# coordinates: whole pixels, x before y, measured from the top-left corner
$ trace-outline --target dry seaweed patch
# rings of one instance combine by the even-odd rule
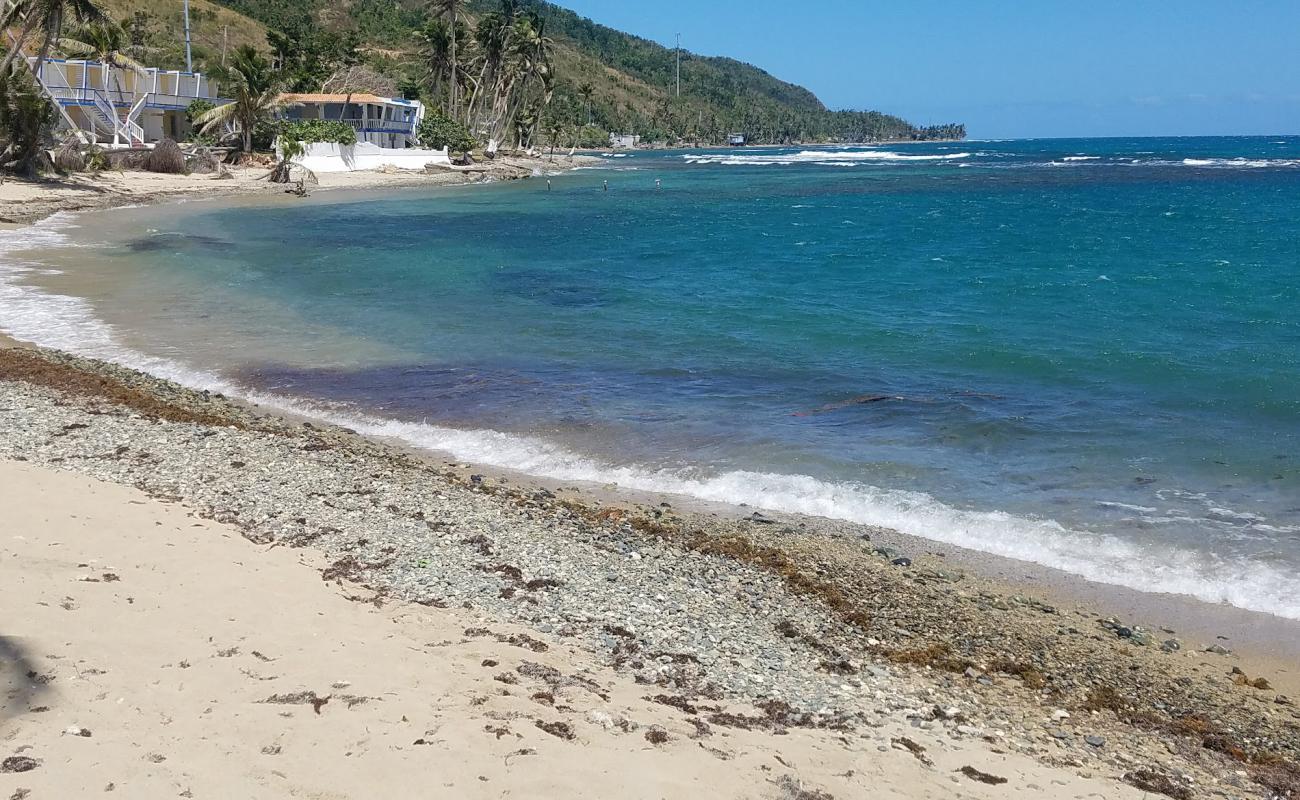
[[[320,697],[313,691],[301,691],[296,693],[284,694],[274,694],[261,701],[262,703],[287,705],[310,704],[315,714],[319,715],[323,706],[330,702],[332,695]],[[349,706],[354,705],[350,702]]]
[[[846,622],[865,631],[872,621],[859,604],[852,601],[834,584],[809,574],[795,558],[781,549],[757,544],[743,535],[736,533],[712,536],[698,530],[684,536],[678,527],[642,517],[618,508],[594,508],[574,501],[560,500],[557,504],[575,516],[596,524],[625,524],[634,530],[648,534],[705,555],[726,558],[757,567],[780,576],[794,593],[819,599]]]
[[[1251,778],[1269,791],[1272,797],[1287,800],[1294,798],[1300,798],[1300,767],[1290,762],[1254,767],[1250,769]]]
[[[786,775],[775,783],[781,791],[780,800],[834,800],[833,795],[821,790],[805,788],[801,782],[791,776]]]
[[[1179,800],[1191,800],[1193,795],[1191,789],[1164,772],[1151,768],[1141,768],[1124,774],[1121,780],[1143,791],[1156,793]]]
[[[1245,765],[1252,780],[1268,789],[1272,798],[1300,798],[1300,765],[1274,752],[1250,747],[1228,732],[1220,729],[1210,720],[1198,714],[1188,714],[1172,718],[1164,718],[1138,707],[1113,687],[1099,686],[1091,688],[1081,708],[1091,712],[1110,711],[1120,721],[1141,729],[1159,732],[1199,741],[1201,747]],[[1150,770],[1139,770],[1129,774],[1149,778],[1156,784],[1165,785],[1158,778],[1163,774]],[[1177,798],[1183,796],[1158,789],[1147,789]],[[1180,784],[1174,784],[1176,790],[1186,789]],[[1133,783],[1126,774],[1125,780]]]
[[[37,351],[14,348],[0,349],[0,381],[18,381],[58,391],[66,395],[104,401],[131,409],[149,418],[208,426],[246,428],[242,422],[221,414],[198,411],[163,400],[144,390],[130,386],[118,379],[90,372],[71,365],[48,360]]]
[[[963,672],[975,665],[971,661],[954,655],[952,646],[947,643],[934,643],[921,648],[894,651],[888,654],[888,658],[892,661],[899,664],[932,668],[950,672]]]
[[[987,773],[969,765],[965,765],[958,771],[971,780],[990,785],[999,785],[1007,783],[1009,779]]]
[[[809,574],[797,560],[781,549],[756,544],[748,538],[738,534],[711,536],[697,531],[688,541],[689,548],[703,554],[728,558],[755,566],[780,576],[794,593],[819,599],[848,623],[864,630],[868,628],[871,620],[859,604],[851,601],[837,585]]]
[[[1047,684],[1047,678],[1046,674],[1034,666],[1011,660],[1004,659],[993,662],[990,666],[990,671],[1011,675],[1020,678],[1025,687],[1034,690],[1042,690]]]
[[[534,722],[535,726],[541,730],[552,735],[565,740],[574,740],[576,736],[571,725],[564,721],[546,722],[539,719]]]
[[[644,737],[646,741],[654,745],[659,745],[667,743],[670,738],[668,733],[662,728],[658,726],[653,726],[645,732]]]
[[[695,715],[699,713],[700,709],[691,703],[688,698],[680,696],[673,696],[661,694],[651,697],[648,696],[643,699],[677,709],[689,715]]]
[[[784,701],[772,699],[757,704],[758,709],[764,712],[762,716],[741,714],[719,711],[709,715],[708,722],[719,726],[738,728],[745,730],[766,730],[779,731],[789,728],[821,729],[843,731],[852,730],[848,719],[839,715],[825,717],[813,713],[797,711]]]
[[[5,773],[18,773],[30,771],[36,769],[41,764],[40,760],[26,756],[11,756],[4,759],[0,764],[0,772]]]
[[[906,736],[897,738],[891,738],[891,746],[897,749],[905,750],[911,754],[920,762],[928,766],[933,766],[933,762],[929,757],[925,755],[926,748]]]

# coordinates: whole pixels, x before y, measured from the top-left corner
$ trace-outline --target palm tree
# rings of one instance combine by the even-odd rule
[[[451,73],[451,39],[449,27],[441,20],[430,20],[417,34],[422,44],[423,56],[428,69],[427,75],[430,87],[436,95]]]
[[[554,81],[551,71],[550,54],[553,43],[544,33],[544,21],[533,12],[517,19],[510,34],[508,60],[504,68],[498,107],[494,112],[499,114],[494,121],[492,140],[500,139],[502,134],[510,129],[514,119],[526,102],[532,88],[534,78],[539,79],[542,85],[541,111],[550,102]]]
[[[549,136],[549,140],[550,151],[549,155],[550,161],[554,162],[555,149],[564,130],[562,125],[557,121],[552,121],[548,127],[547,131]]]
[[[233,102],[211,109],[195,119],[205,133],[223,124],[233,124],[242,133],[243,152],[251,152],[253,132],[259,122],[268,121],[289,104],[283,97],[284,79],[272,69],[269,60],[250,45],[242,45],[232,55],[229,66],[221,70],[217,75],[233,97]]]
[[[0,17],[0,30],[6,30],[22,19],[22,26],[16,38],[11,40],[9,50],[0,63],[0,74],[6,73],[16,58],[20,56],[31,35],[39,28],[44,37],[33,71],[38,75],[48,56],[51,46],[61,38],[65,21],[70,17],[81,25],[106,21],[108,16],[91,0],[16,0]]]
[[[294,160],[300,158],[307,152],[304,143],[298,140],[282,137],[279,142],[279,160],[272,170],[266,177],[273,183],[289,183],[292,179],[292,171],[295,166],[302,172],[297,193],[306,197],[305,184],[307,180],[319,183],[316,173]]]
[[[0,167],[30,178],[36,178],[41,164],[46,158],[43,146],[56,118],[54,105],[37,86],[32,76],[22,71],[15,70],[11,72],[0,72],[0,136],[5,142],[5,148],[0,154]]]
[[[463,6],[463,0],[433,0],[432,5],[436,13],[449,19],[449,55],[451,82],[448,104],[448,115],[454,119],[458,118],[459,105],[458,98],[459,68],[457,49],[458,29],[458,17]]]
[[[452,52],[463,54],[470,48],[470,31],[464,26],[457,28],[453,42],[452,30],[445,21],[435,19],[428,22],[417,32],[426,69],[425,78],[434,96],[447,92],[444,109],[452,117],[450,107],[453,87],[465,86],[472,96],[476,83],[468,71],[468,63],[463,60],[453,61]]]
[[[503,65],[515,12],[513,2],[506,1],[501,12],[490,12],[481,17],[474,31],[474,39],[477,46],[479,72],[466,111],[466,124],[472,130],[480,129],[481,114],[488,113],[494,107]],[[490,101],[486,107],[482,105],[486,97]]]
[[[60,38],[57,47],[66,54],[100,62],[117,70],[133,72],[140,76],[147,75],[147,68],[125,52],[133,46],[125,29],[110,21],[89,23],[71,37]],[[109,74],[112,73],[116,91],[121,94],[120,80],[115,71],[106,69],[102,71],[103,90],[107,95]]]
[[[592,100],[595,90],[594,86],[590,83],[583,83],[578,89],[578,94],[585,102],[587,114],[587,125],[592,125],[591,106]]]

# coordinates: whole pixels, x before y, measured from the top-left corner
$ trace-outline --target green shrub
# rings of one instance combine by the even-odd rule
[[[417,138],[421,147],[431,149],[447,149],[451,152],[458,152],[462,153],[472,151],[478,144],[465,126],[440,111],[434,110],[422,120],[417,131]]]
[[[194,126],[195,120],[203,114],[215,108],[215,104],[205,99],[196,99],[189,104],[186,110],[186,117],[191,126]]]
[[[343,122],[335,120],[308,119],[282,122],[279,135],[285,139],[305,143],[329,142],[344,145],[354,145],[357,141],[357,134],[353,127]]]

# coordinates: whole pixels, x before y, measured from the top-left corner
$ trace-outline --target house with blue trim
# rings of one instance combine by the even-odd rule
[[[282,97],[288,104],[282,111],[284,118],[291,120],[317,119],[339,121],[356,129],[358,142],[365,142],[387,150],[417,147],[417,131],[425,113],[423,104],[417,100],[381,97],[366,93],[334,94],[314,93],[310,94],[286,94]]]
[[[191,127],[186,112],[192,102],[202,99],[218,106],[230,101],[220,97],[218,85],[203,73],[149,68],[138,71],[118,68],[95,61],[72,59],[47,59],[36,77],[47,95],[56,103],[61,119],[61,127],[79,133],[84,140],[119,147],[149,146],[165,137],[181,141],[190,135]],[[36,59],[29,58],[29,64],[34,72]]]

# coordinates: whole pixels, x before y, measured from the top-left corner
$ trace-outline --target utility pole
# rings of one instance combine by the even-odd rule
[[[186,53],[186,72],[192,72],[191,38],[189,0],[184,0],[183,6],[184,8],[184,29]]]
[[[677,96],[681,97],[681,34],[677,34]],[[186,0],[187,4],[190,0]]]

